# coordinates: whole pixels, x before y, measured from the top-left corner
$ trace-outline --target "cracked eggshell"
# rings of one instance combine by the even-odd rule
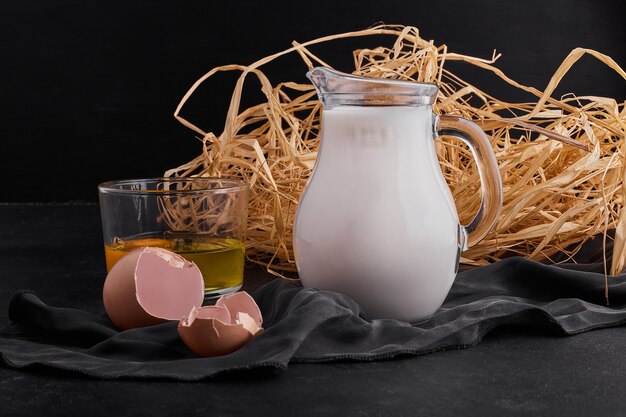
[[[201,272],[195,264],[172,252],[161,248],[144,247],[135,250],[120,259],[112,268],[106,278],[103,289],[103,300],[106,312],[115,325],[123,330],[157,324],[170,320],[179,320],[187,315],[192,308],[202,304],[204,296],[204,285]]]
[[[219,356],[231,353],[239,349],[263,331],[261,314],[258,307],[250,295],[245,292],[240,292],[219,298],[215,306],[193,308],[187,317],[180,321],[178,329],[181,338],[190,349],[201,356]]]

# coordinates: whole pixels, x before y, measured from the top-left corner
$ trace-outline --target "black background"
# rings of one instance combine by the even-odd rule
[[[612,56],[623,68],[626,62],[623,0],[607,1],[568,0],[548,1],[415,1],[385,0],[335,1],[165,1],[3,0],[0,4],[2,63],[0,67],[0,153],[4,175],[0,202],[97,200],[96,184],[109,179],[156,176],[199,155],[202,147],[192,132],[178,123],[172,115],[180,99],[195,80],[215,66],[234,63],[248,64],[259,58],[289,47],[293,39],[301,42],[325,35],[365,28],[378,22],[419,26],[422,37],[447,44],[451,51],[488,58],[495,49],[504,55],[497,64],[507,74],[521,83],[543,89],[562,60],[576,46],[591,48]],[[586,56],[577,64],[556,92],[556,96],[569,92],[626,99],[626,81],[594,59]],[[220,134],[235,76],[222,75],[209,82],[185,108],[185,116],[203,128]],[[531,100],[493,77],[458,65],[450,68],[491,95],[513,100]],[[383,41],[375,38],[313,49],[327,62],[342,70],[350,70],[352,47],[378,45]],[[287,78],[302,81],[306,67],[295,58],[284,59],[266,69],[274,83]],[[259,98],[251,95],[246,104]]]

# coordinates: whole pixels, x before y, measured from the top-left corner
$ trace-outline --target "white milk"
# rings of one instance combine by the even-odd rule
[[[441,173],[434,147],[433,132],[433,117],[430,107],[361,107],[344,106],[323,110],[322,141],[315,170],[300,202],[294,226],[294,250],[300,278],[305,286],[345,293],[360,304],[368,318],[392,318],[414,321],[432,314],[441,305],[453,282],[457,267],[460,239],[457,213],[449,190]]]

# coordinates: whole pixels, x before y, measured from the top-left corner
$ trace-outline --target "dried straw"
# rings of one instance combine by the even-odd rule
[[[308,50],[310,46],[340,39],[384,35],[394,40],[392,45],[354,51],[355,75],[436,83],[441,87],[435,106],[436,114],[454,114],[476,121],[489,136],[498,160],[504,188],[503,211],[495,228],[481,243],[464,252],[462,260],[467,265],[482,265],[514,253],[532,259],[545,260],[560,252],[573,255],[585,241],[610,229],[616,229],[611,274],[619,273],[626,265],[626,212],[624,205],[626,138],[626,105],[610,98],[592,96],[553,98],[552,93],[575,62],[586,54],[595,57],[626,79],[626,73],[609,57],[593,50],[577,48],[569,54],[554,74],[544,91],[517,83],[493,65],[499,56],[483,59],[449,52],[446,45],[438,46],[421,38],[416,27],[377,26],[365,30],[324,37],[301,44],[294,42],[292,47],[248,65],[228,65],[214,68],[197,81],[184,96],[175,112],[175,118],[198,134],[203,144],[202,154],[188,163],[167,172],[165,176],[238,176],[251,183],[248,232],[248,256],[253,261],[267,266],[268,271],[278,274],[296,270],[291,245],[293,220],[299,197],[309,177],[317,155],[321,106],[311,85],[285,82],[274,85],[259,68],[283,55],[297,53],[304,63],[303,71],[317,65],[328,65]],[[180,115],[184,105],[202,83],[220,71],[241,71],[233,92],[223,132],[219,135],[205,131]],[[461,220],[470,219],[478,206],[479,179],[468,150],[453,138],[439,138],[436,147],[444,175],[453,193]],[[461,79],[445,67],[448,61],[460,61],[488,72],[536,98],[527,103],[511,103],[500,100]],[[257,76],[267,101],[245,109],[239,108],[245,82],[249,75]]]

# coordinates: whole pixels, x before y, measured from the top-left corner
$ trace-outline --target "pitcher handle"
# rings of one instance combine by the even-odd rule
[[[502,185],[497,163],[492,147],[485,133],[474,123],[466,119],[454,116],[444,115],[435,118],[435,130],[438,136],[453,136],[464,142],[469,148],[476,162],[481,183],[481,203],[477,212],[468,225],[461,225],[467,236],[465,249],[474,245],[484,238],[492,228],[498,219],[502,206]]]

